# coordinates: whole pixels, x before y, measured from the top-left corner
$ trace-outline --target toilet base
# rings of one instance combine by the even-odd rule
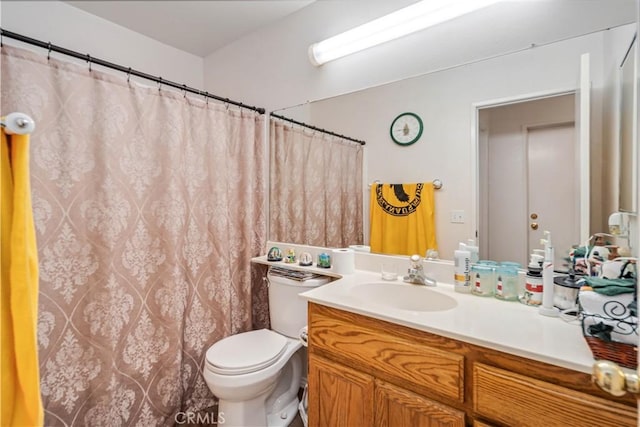
[[[299,402],[297,397],[275,414],[265,414],[264,409],[264,399],[256,399],[252,401],[239,402],[219,401],[218,423],[227,427],[265,427],[264,422],[266,416],[267,422],[267,427],[288,427],[297,414]]]
[[[277,413],[269,414],[267,418],[268,427],[285,427],[289,426],[297,414],[298,410],[299,401],[296,397],[294,400],[289,403],[285,408]]]

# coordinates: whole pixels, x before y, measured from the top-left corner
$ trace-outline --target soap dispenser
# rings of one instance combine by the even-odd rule
[[[544,259],[542,271],[543,293],[542,304],[539,308],[539,313],[546,316],[556,317],[560,314],[558,308],[554,306],[554,281],[553,277],[554,271],[553,265],[554,251],[551,240],[551,233],[548,231],[544,231],[545,238],[540,240],[544,247]]]

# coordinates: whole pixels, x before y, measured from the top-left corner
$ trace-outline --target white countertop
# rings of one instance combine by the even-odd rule
[[[482,297],[454,292],[452,284],[446,283],[448,278],[453,276],[453,265],[449,262],[437,262],[427,263],[425,269],[428,275],[439,281],[437,287],[424,287],[428,290],[453,297],[458,302],[454,308],[442,311],[414,311],[398,309],[364,300],[353,293],[354,286],[370,283],[390,283],[399,286],[420,286],[402,282],[401,278],[395,282],[383,282],[380,273],[371,270],[378,270],[381,262],[395,259],[402,268],[408,262],[406,258],[367,254],[356,256],[356,273],[342,276],[328,268],[302,267],[298,265],[267,261],[266,256],[253,258],[252,262],[268,265],[316,272],[337,278],[333,282],[300,294],[309,301],[363,315],[511,354],[590,374],[594,360],[587,344],[582,335],[582,330],[579,322],[568,323],[560,319],[540,315],[537,307],[527,306],[517,301],[504,301],[491,297]],[[295,247],[299,251],[316,247]]]
[[[527,358],[590,374],[594,360],[583,336],[579,322],[568,323],[558,318],[553,318],[540,315],[536,307],[527,306],[516,301],[512,302],[502,301],[492,297],[482,297],[454,292],[452,285],[440,283],[435,287],[427,287],[428,290],[448,295],[457,301],[457,306],[449,310],[428,312],[403,310],[367,302],[353,294],[351,290],[356,285],[382,282],[379,273],[357,270],[355,274],[349,275],[323,286],[310,290],[300,295],[312,302],[368,316],[382,320]],[[417,286],[397,280],[397,286]]]

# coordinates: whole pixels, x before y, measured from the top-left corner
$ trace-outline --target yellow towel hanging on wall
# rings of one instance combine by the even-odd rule
[[[1,219],[1,254],[2,272],[0,284],[1,308],[0,326],[1,332],[1,414],[0,425],[5,426],[43,426],[43,411],[39,383],[39,369],[37,345],[38,261],[30,193],[29,172],[29,135],[5,135],[4,128],[1,133],[1,196],[2,200]]]
[[[418,254],[424,257],[428,248],[437,250],[434,217],[434,188],[433,183],[414,183],[410,184],[375,184],[371,186],[370,201],[370,244],[372,252],[406,255]]]

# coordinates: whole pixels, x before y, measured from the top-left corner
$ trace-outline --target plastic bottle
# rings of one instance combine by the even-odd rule
[[[468,239],[464,249],[468,250],[470,253],[471,264],[473,264],[478,263],[479,259],[479,248],[476,244],[474,239]]]
[[[559,310],[555,307],[553,302],[554,298],[554,288],[553,269],[554,249],[551,242],[551,235],[549,231],[544,231],[545,239],[540,240],[544,247],[544,251],[545,255],[542,272],[543,288],[543,293],[542,304],[539,309],[539,313],[546,316],[557,317],[559,314]]]
[[[462,293],[470,293],[471,291],[470,275],[471,253],[466,249],[464,244],[460,242],[459,249],[454,251],[454,291]]]

